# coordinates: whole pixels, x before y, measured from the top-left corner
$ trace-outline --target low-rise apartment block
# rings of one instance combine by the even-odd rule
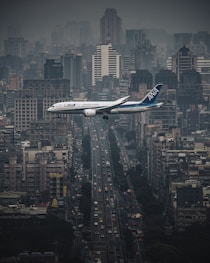
[[[148,180],[153,188],[153,192],[155,196],[166,204],[166,211],[173,216],[175,225],[178,230],[183,230],[188,226],[196,222],[204,224],[208,221],[207,210],[209,206],[209,199],[208,188],[210,184],[210,160],[209,139],[208,135],[201,132],[199,137],[198,134],[190,136],[180,136],[180,134],[172,131],[171,133],[159,132],[148,140],[150,143],[148,154]]]
[[[69,150],[66,146],[57,148],[50,146],[46,147],[34,148],[24,148],[21,153],[17,153],[12,156],[8,156],[3,165],[2,182],[2,187],[4,191],[24,191],[28,193],[28,195],[32,196],[36,195],[45,191],[49,191],[50,197],[53,198],[58,198],[63,196],[63,189],[66,183],[66,178],[68,174],[68,169],[70,161],[71,154]]]

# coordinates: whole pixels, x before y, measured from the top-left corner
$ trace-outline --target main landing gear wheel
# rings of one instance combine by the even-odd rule
[[[108,120],[108,116],[106,115],[104,115],[103,118],[104,119]]]

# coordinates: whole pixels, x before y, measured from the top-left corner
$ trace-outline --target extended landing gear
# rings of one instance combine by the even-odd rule
[[[105,116],[104,114],[103,119],[108,120],[108,116],[106,114]]]
[[[52,119],[66,119],[66,116],[65,116],[61,114],[56,114],[56,116],[53,116]]]

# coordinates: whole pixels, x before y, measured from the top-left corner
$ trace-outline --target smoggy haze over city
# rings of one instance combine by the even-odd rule
[[[123,29],[161,28],[172,34],[177,33],[206,31],[210,32],[210,22],[209,5],[208,0],[176,0],[172,1],[168,0],[110,0],[103,1],[99,0],[13,0],[1,0],[0,17],[0,42],[7,38],[7,28],[9,24],[20,24],[22,35],[25,39],[33,41],[43,38],[49,39],[51,33],[56,25],[65,25],[66,21],[73,20],[78,21],[85,20],[89,21],[94,33],[96,40],[99,38],[99,23],[100,19],[104,14],[106,8],[116,8],[118,16],[122,18]]]

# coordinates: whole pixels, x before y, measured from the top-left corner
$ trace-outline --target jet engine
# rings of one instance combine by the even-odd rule
[[[87,117],[91,117],[96,115],[96,110],[94,109],[85,109],[84,112],[84,116]]]

